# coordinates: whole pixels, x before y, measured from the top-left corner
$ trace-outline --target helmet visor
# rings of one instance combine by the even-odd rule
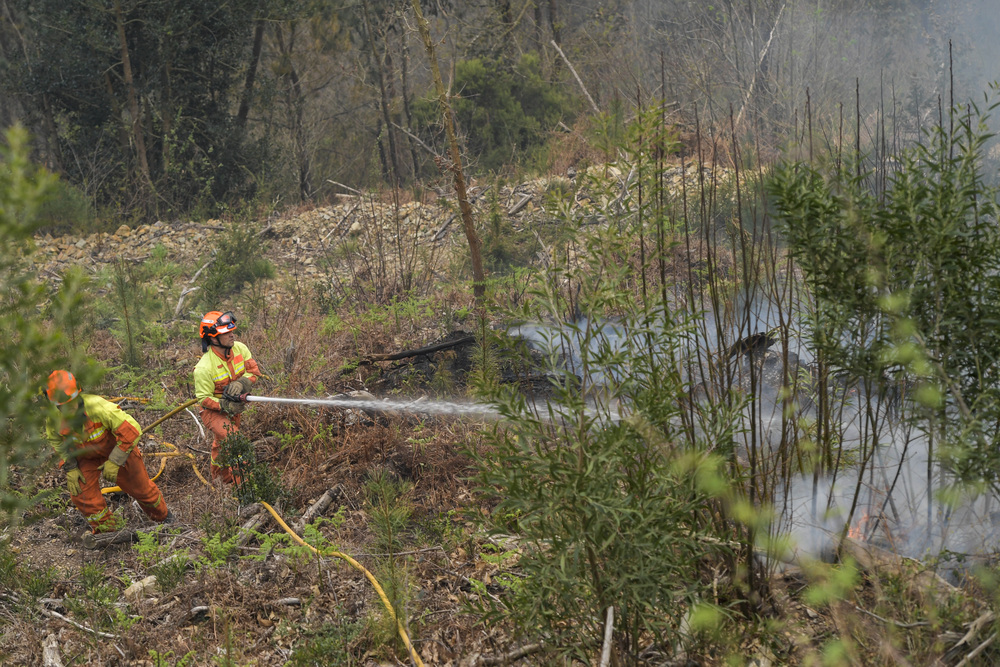
[[[218,318],[215,323],[216,329],[218,334],[222,334],[227,333],[236,329],[237,321],[234,315],[231,311],[227,311]]]

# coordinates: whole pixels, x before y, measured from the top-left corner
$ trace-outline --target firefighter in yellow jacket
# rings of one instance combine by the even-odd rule
[[[235,339],[236,319],[232,312],[211,311],[202,318],[199,328],[203,354],[193,371],[195,394],[201,407],[201,418],[206,427],[210,429],[214,437],[211,453],[211,476],[230,484],[235,481],[231,467],[219,465],[217,461],[220,454],[220,443],[229,433],[238,431],[240,423],[240,414],[246,407],[246,397],[259,374],[258,366],[247,346]]]
[[[50,401],[59,406],[61,417],[59,421],[49,420],[46,425],[46,435],[49,442],[64,459],[63,466],[72,502],[87,520],[93,533],[111,532],[122,528],[121,520],[109,510],[101,492],[101,476],[135,499],[148,517],[155,522],[170,522],[172,518],[162,494],[156,484],[150,479],[137,444],[141,431],[137,421],[115,404],[95,395],[82,393],[73,375],[64,369],[50,373],[46,393]]]

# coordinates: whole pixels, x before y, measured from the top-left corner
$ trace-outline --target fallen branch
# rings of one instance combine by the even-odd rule
[[[138,531],[134,529],[125,529],[113,533],[97,534],[86,534],[82,540],[83,546],[89,549],[97,549],[117,544],[131,543],[138,540]]]
[[[475,341],[475,336],[469,335],[453,340],[434,344],[416,349],[403,351],[392,354],[373,354],[366,357],[365,362],[369,363],[379,361],[393,361],[416,356],[430,354],[439,351],[471,343]]]
[[[362,195],[362,192],[353,188],[337,182],[329,179],[327,179],[327,182],[357,194],[358,195]]]
[[[890,619],[885,618],[880,616],[857,605],[854,605],[855,609],[884,623],[893,625],[900,628],[906,629],[930,625],[930,622],[923,622],[903,623]]]
[[[507,653],[496,656],[483,656],[470,662],[470,666],[480,667],[481,666],[504,665],[539,651],[544,647],[541,643],[534,643],[514,649]]]
[[[516,214],[522,210],[533,197],[533,194],[526,194],[521,200],[510,209],[508,211],[508,215],[512,216]]]
[[[600,114],[600,111],[593,99],[587,90],[581,79],[572,65],[559,46],[554,40],[550,40],[550,42],[554,47],[562,59],[566,64],[575,78],[585,96],[595,113]]]
[[[436,242],[440,240],[443,236],[445,232],[458,215],[453,213],[446,221],[438,230],[432,238],[432,241]]]
[[[993,634],[972,651],[963,658],[964,659],[955,666],[957,667],[964,667],[968,665],[996,640],[997,636],[996,631]]]
[[[342,493],[339,485],[325,491],[323,495],[311,506],[302,515],[292,526],[294,532],[301,534],[306,524],[310,523],[330,506],[335,498]]]
[[[197,280],[202,272],[216,259],[213,257],[200,267],[191,279],[186,283],[186,287],[182,290],[173,314],[173,321],[179,318],[181,308],[187,295],[201,288],[197,286],[191,287]]]
[[[41,613],[44,615],[61,620],[83,631],[91,633],[99,637],[107,639],[120,639],[117,635],[107,633],[92,629],[84,625],[72,620],[65,616],[57,612],[43,608],[40,608]]]
[[[256,530],[262,526],[268,514],[262,507],[259,513],[254,516],[239,528],[236,545],[241,547],[245,545],[254,534]]]
[[[361,202],[356,202],[345,214],[337,224],[331,227],[327,234],[322,237],[321,242],[325,242],[327,238],[343,224],[348,218],[361,204]]]
[[[195,422],[198,428],[200,433],[200,438],[203,442],[206,438],[205,430],[200,421],[189,408],[185,408],[185,410],[192,418]]]

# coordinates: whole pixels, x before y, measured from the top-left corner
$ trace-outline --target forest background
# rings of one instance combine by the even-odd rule
[[[399,0],[301,0],[205,2],[190,0],[39,1],[3,0],[0,27],[0,125],[24,124],[35,134],[37,159],[62,177],[61,192],[46,216],[64,226],[116,226],[122,222],[211,216],[251,204],[275,207],[329,200],[336,192],[382,184],[426,185],[439,174],[432,154],[446,152],[430,72],[410,4]],[[940,98],[958,90],[958,100],[979,96],[995,73],[997,17],[985,0],[816,1],[774,0],[743,2],[504,0],[457,2],[444,0],[424,3],[471,174],[555,170],[609,158],[623,119],[654,99],[665,102],[671,122],[692,131],[697,118],[709,132],[728,134],[731,116],[740,139],[752,137],[764,155],[774,155],[803,129],[806,104],[828,145],[858,100],[863,121],[881,115],[895,119],[910,139],[939,117]]]

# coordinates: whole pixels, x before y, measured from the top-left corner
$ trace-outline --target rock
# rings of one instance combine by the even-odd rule
[[[86,247],[87,243],[87,239],[80,239],[75,243],[75,247],[79,249]]]
[[[363,227],[359,221],[355,221],[351,226],[348,232],[353,235],[358,234],[362,231]]]
[[[117,237],[128,237],[131,233],[131,229],[126,225],[123,224],[116,230],[115,235]]]
[[[157,581],[155,575],[150,575],[139,581],[134,583],[125,590],[123,594],[126,600],[137,600],[156,590]]]

